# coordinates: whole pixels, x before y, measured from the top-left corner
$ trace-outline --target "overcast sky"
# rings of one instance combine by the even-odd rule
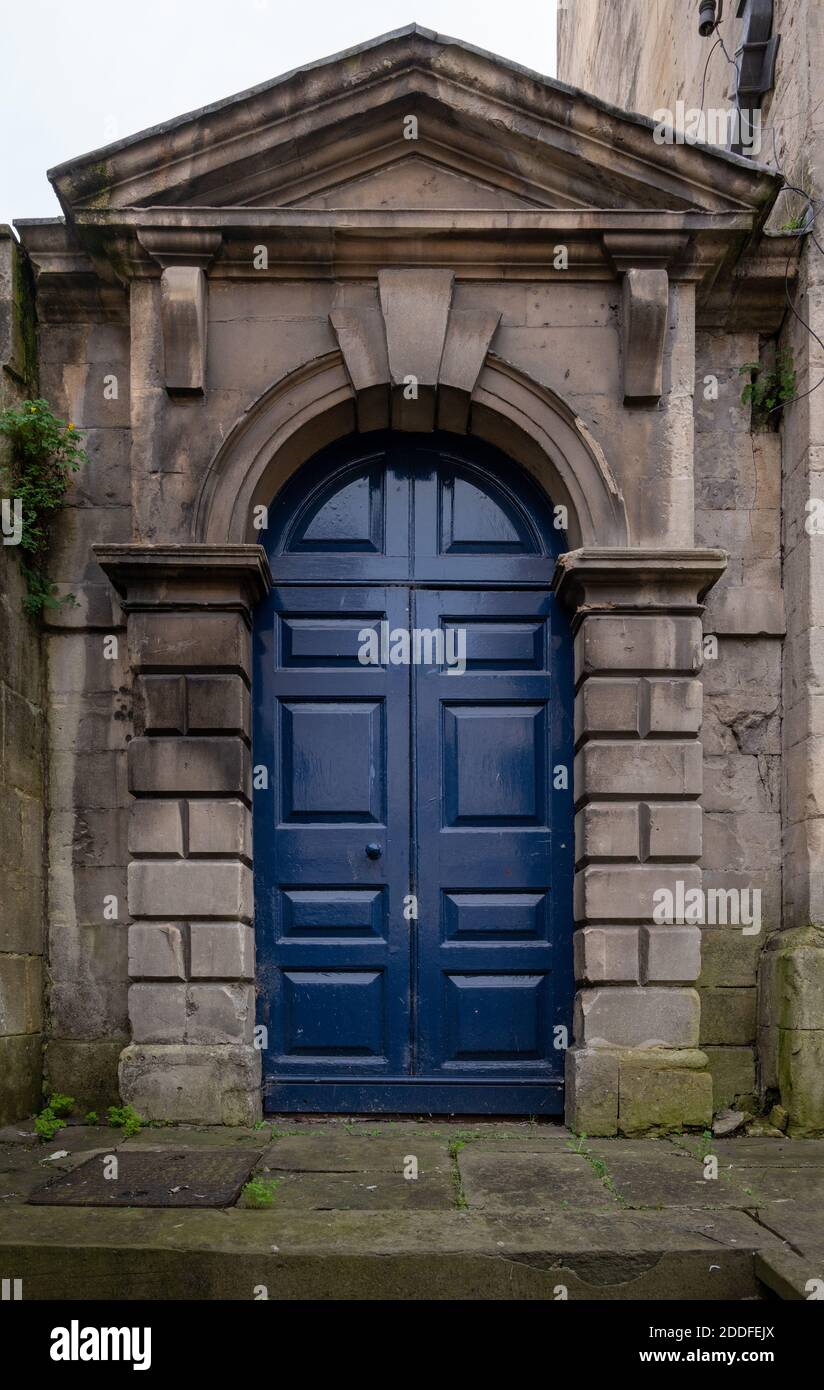
[[[551,76],[555,73],[555,0],[219,0],[14,0],[3,0],[2,34],[4,51],[0,87],[0,221],[60,215],[59,205],[45,176],[46,169],[88,151],[414,21],[497,53]]]

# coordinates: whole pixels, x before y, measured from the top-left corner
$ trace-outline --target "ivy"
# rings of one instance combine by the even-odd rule
[[[46,564],[50,522],[53,514],[62,504],[71,476],[88,459],[75,426],[56,417],[45,399],[37,398],[0,411],[0,431],[10,442],[10,458],[2,467],[4,488],[12,499],[21,499],[22,531],[19,544],[22,552],[22,571],[28,588],[22,606],[32,617],[64,604],[73,605],[76,599],[70,594],[57,598],[57,586],[48,579]]]
[[[769,424],[773,415],[778,415],[784,405],[794,399],[796,388],[796,373],[791,353],[785,350],[777,353],[774,365],[766,369],[758,362],[745,363],[739,370],[739,374],[750,373],[750,381],[744,388],[741,397],[742,404],[750,404],[753,412],[753,422],[757,427]]]

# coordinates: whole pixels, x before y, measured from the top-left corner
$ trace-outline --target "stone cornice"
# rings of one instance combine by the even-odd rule
[[[155,545],[122,543],[118,544],[97,544],[92,547],[98,562],[121,597],[121,605],[126,612],[141,608],[212,608],[219,609],[250,608],[268,594],[273,582],[266,553],[259,544],[177,544]]]
[[[703,598],[725,570],[728,556],[724,550],[712,548],[674,549],[593,547],[569,552],[559,557],[552,583],[553,592],[571,608],[577,622],[588,613],[653,612],[698,612]]]

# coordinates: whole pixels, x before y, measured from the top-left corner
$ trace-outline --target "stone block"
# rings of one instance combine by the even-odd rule
[[[792,1029],[780,1028],[778,1040],[778,1072],[782,1104],[789,1114],[788,1134],[793,1138],[805,1138],[824,1134],[824,1028],[810,1029]]]
[[[32,955],[5,955],[0,955],[0,1036],[41,1032],[43,1019],[42,1010],[43,983],[42,978],[42,957]]]
[[[131,1103],[147,1120],[240,1126],[253,1125],[261,1116],[261,1053],[252,1046],[217,1045],[147,1046],[133,1045],[124,1049],[120,1061],[120,1088],[124,1102]]]
[[[698,994],[694,989],[676,988],[614,986],[606,988],[595,988],[579,991],[575,1003],[575,1040],[589,1046],[694,1048],[698,1045],[700,1008]]]
[[[667,679],[650,679],[642,683],[644,695],[644,726],[641,731],[645,735],[678,733],[686,735],[699,733],[702,720],[702,686],[700,680],[674,677]]]
[[[713,1077],[707,1072],[688,1069],[636,1067],[622,1057],[620,1069],[619,1133],[630,1136],[653,1131],[657,1133],[676,1133],[686,1128],[706,1129],[711,1123],[713,1111]]]
[[[628,803],[590,802],[575,817],[576,862],[593,859],[637,859],[639,855],[639,805]]]
[[[640,953],[641,979],[643,983],[653,982],[674,984],[679,983],[691,983],[697,980],[700,971],[701,957],[701,931],[696,927],[664,926],[643,926],[640,930]]]
[[[764,944],[762,935],[745,935],[739,928],[705,927],[702,931],[701,955],[702,959],[701,972],[698,983],[700,988],[715,987],[754,987],[759,961]]]
[[[242,801],[231,799],[219,800],[198,800],[188,802],[189,832],[189,855],[237,856],[251,861],[252,852],[252,819],[250,810]]]
[[[129,620],[129,642],[133,666],[146,670],[154,668],[175,668],[190,671],[197,667],[230,669],[248,675],[250,668],[250,632],[242,614],[233,612],[198,612],[176,613],[161,610],[134,612]]]
[[[655,895],[666,891],[672,894],[674,908],[680,882],[685,894],[701,885],[701,874],[699,868],[688,865],[678,868],[655,865],[590,865],[576,872],[574,887],[575,922],[652,921],[656,905],[663,900]]]
[[[129,926],[128,941],[128,972],[131,979],[151,979],[182,980],[186,979],[185,958],[185,945],[182,925],[175,923],[137,923]]]
[[[165,385],[171,394],[201,394],[204,388],[206,368],[207,302],[207,284],[204,270],[196,266],[172,265],[163,269],[161,277],[161,320],[163,336]]]
[[[123,1036],[82,1041],[52,1037],[46,1041],[44,1059],[48,1088],[75,1097],[79,1111],[96,1110],[101,1117],[108,1107],[120,1103],[117,1070],[120,1053],[127,1038]]]
[[[27,1118],[42,1107],[41,1082],[41,1038],[39,1034],[18,1034],[0,1037],[0,1126]]]
[[[129,912],[133,918],[211,918],[251,921],[253,908],[252,875],[249,867],[237,861],[137,861],[129,865]]]
[[[5,686],[1,691],[3,724],[0,730],[3,775],[7,785],[30,797],[43,798],[43,718],[39,708]]]
[[[702,829],[703,819],[700,804],[682,803],[641,803],[641,833],[647,859],[673,860],[700,859],[702,852]]]
[[[701,667],[702,624],[698,617],[661,615],[591,615],[584,620],[575,637],[575,681],[585,676],[625,671],[697,673]]]
[[[189,675],[186,679],[187,705],[187,727],[189,732],[236,733],[248,736],[250,732],[250,701],[248,688],[239,675]]]
[[[576,742],[589,735],[598,734],[640,734],[639,705],[640,683],[638,679],[617,679],[590,677],[580,688],[575,701],[575,732]]]
[[[132,740],[128,748],[130,789],[136,795],[155,793],[159,795],[187,794],[193,792],[249,795],[251,771],[249,748],[242,740],[232,737],[205,737],[194,736],[185,738],[137,738]]]
[[[111,982],[94,980],[52,981],[49,997],[50,1024],[53,1036],[70,1038],[77,1041],[86,1041],[125,1035],[128,1031],[127,985],[125,976],[121,980]]]
[[[752,1047],[706,1047],[709,1069],[713,1079],[713,1113],[725,1108],[736,1108],[741,1099],[753,1100],[756,1089],[755,1051]]]
[[[609,795],[623,795],[639,797],[678,796],[699,796],[702,788],[702,748],[698,741],[660,740],[647,740],[639,742],[626,741],[586,743],[575,756],[574,781],[576,799]]]
[[[182,817],[183,805],[180,801],[149,798],[132,802],[129,809],[128,847],[130,854],[137,856],[157,854],[184,856],[183,824]]]
[[[619,1063],[617,1055],[604,1051],[596,1052],[572,1046],[566,1053],[565,1123],[573,1132],[591,1137],[613,1136],[617,1133],[619,1094]]]
[[[756,989],[752,988],[704,988],[700,989],[701,1003],[701,1020],[700,1037],[702,1045],[739,1045],[754,1044],[756,1037]]]
[[[158,734],[183,734],[186,730],[186,718],[185,707],[186,685],[184,676],[160,675],[139,676],[135,683],[135,730],[138,735],[145,733]]]
[[[127,946],[128,931],[125,926],[106,921],[93,924],[80,924],[75,921],[58,922],[52,917],[49,938],[49,968],[52,981],[63,983],[77,982],[86,985],[97,983],[118,984],[126,980],[128,959]]]
[[[176,984],[134,984],[129,987],[128,1005],[134,1043],[184,1042],[186,1033],[187,1017],[185,985]]]
[[[593,984],[600,983],[639,982],[639,962],[638,929],[633,927],[585,927],[576,931],[573,936],[575,971],[576,980]]]
[[[243,985],[210,983],[191,985],[187,993],[187,1013],[186,1041],[190,1043],[222,1044],[237,1043],[252,1043],[254,1035],[255,1011],[255,994],[253,985]]]
[[[192,979],[241,980],[254,980],[255,951],[254,933],[251,927],[242,923],[217,923],[192,921],[190,925],[190,971]]]

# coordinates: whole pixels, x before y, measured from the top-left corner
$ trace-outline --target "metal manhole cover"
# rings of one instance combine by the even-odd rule
[[[106,1177],[113,1155],[97,1154],[71,1171],[52,1180],[29,1196],[28,1203],[44,1205],[160,1207],[225,1207],[235,1202],[257,1159],[257,1153],[234,1150],[150,1151],[117,1152],[117,1177]]]

